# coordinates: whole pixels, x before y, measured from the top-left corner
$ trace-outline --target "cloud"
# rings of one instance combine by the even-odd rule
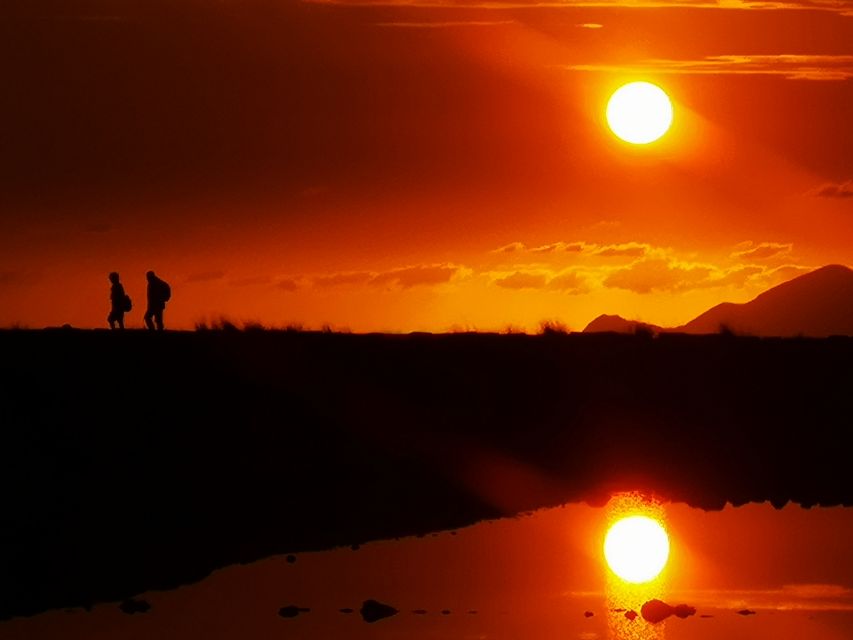
[[[518,271],[504,277],[499,278],[494,281],[497,286],[508,289],[520,290],[523,289],[539,289],[544,288],[547,282],[547,276],[543,273]]]
[[[602,27],[605,26],[599,23],[582,23],[575,25],[580,28],[590,29],[594,29],[593,30],[604,28]]]
[[[262,276],[253,276],[232,280],[229,284],[232,286],[240,287],[264,285],[269,284],[273,279],[269,276]]]
[[[586,279],[575,271],[568,270],[557,274],[544,270],[520,270],[510,273],[490,274],[494,284],[502,288],[515,290],[534,289],[558,291],[566,293],[584,293],[589,291]]]
[[[766,272],[764,275],[768,283],[768,286],[773,286],[782,283],[809,272],[813,271],[815,267],[792,264],[785,264]]]
[[[812,195],[819,197],[834,198],[853,198],[853,180],[848,180],[848,181],[836,184],[826,184],[819,187],[812,192]]]
[[[366,284],[375,274],[363,271],[356,272],[344,272],[315,277],[313,280],[313,285],[318,288],[330,288],[340,286]]]
[[[529,247],[521,242],[514,242],[492,251],[492,253],[523,253],[540,254],[581,253],[604,257],[642,257],[648,254],[652,249],[650,245],[638,242],[631,242],[601,245],[582,241],[567,242],[562,240],[534,247]]]
[[[554,253],[563,252],[578,253],[584,251],[586,244],[582,242],[575,242],[569,243],[561,241],[556,242],[529,249],[531,253]]]
[[[189,275],[186,279],[186,283],[195,283],[212,281],[216,280],[220,280],[225,277],[225,272],[220,270],[213,270],[215,271],[200,272]]]
[[[447,21],[425,22],[387,22],[375,23],[374,26],[383,27],[425,29],[435,29],[465,27],[486,27],[517,24],[514,20],[500,20],[498,21]]]
[[[526,245],[520,242],[513,242],[498,248],[492,251],[491,253],[518,253],[523,252],[527,249]]]
[[[594,255],[605,257],[644,257],[650,249],[650,245],[634,242],[628,242],[628,243],[605,245],[599,247],[594,251]]]
[[[439,285],[450,282],[454,277],[462,275],[470,271],[457,265],[447,264],[438,264],[436,265],[420,265],[390,270],[376,275],[370,279],[369,284],[374,285],[394,285],[404,289],[419,286]]]
[[[760,75],[777,76],[792,80],[839,81],[853,78],[853,55],[821,55],[775,54],[773,55],[721,55],[689,60],[669,59],[648,59],[635,63],[621,64],[584,64],[568,65],[563,68],[575,71],[590,71],[627,73],[714,75]]]
[[[288,292],[292,292],[296,291],[299,287],[299,283],[295,279],[287,278],[283,278],[278,281],[275,286],[279,289]]]
[[[744,287],[750,279],[757,275],[761,274],[765,271],[762,267],[754,265],[745,265],[735,267],[726,271],[721,275],[708,283],[709,286],[733,286],[739,288]]]
[[[301,0],[306,3],[355,7],[383,6],[388,7],[425,7],[449,9],[505,9],[606,7],[650,8],[695,8],[729,10],[814,10],[831,12],[847,15],[853,12],[853,3],[849,0],[532,0],[528,2],[517,0]]]
[[[547,284],[548,289],[570,293],[586,293],[589,289],[586,280],[576,272],[572,271],[568,271],[560,274],[549,280]]]
[[[648,259],[636,262],[629,266],[612,272],[604,280],[603,284],[607,287],[623,289],[643,294],[649,293],[653,291],[672,292],[707,286],[713,269],[705,265],[695,265],[683,264],[663,259]]]
[[[738,250],[732,253],[732,257],[738,259],[763,260],[783,254],[788,254],[792,249],[793,243],[780,243],[766,242],[755,244],[749,241],[738,246]]]

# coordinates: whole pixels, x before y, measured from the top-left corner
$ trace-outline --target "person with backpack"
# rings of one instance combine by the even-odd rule
[[[132,309],[132,303],[130,298],[126,293],[117,272],[110,272],[109,279],[111,283],[110,299],[111,303],[111,310],[107,319],[111,330],[119,329],[124,330],[124,314]]]
[[[162,331],[164,327],[163,315],[166,304],[170,299],[171,295],[170,285],[155,275],[154,271],[147,271],[146,276],[148,282],[147,289],[147,309],[144,317],[145,323],[148,329]]]

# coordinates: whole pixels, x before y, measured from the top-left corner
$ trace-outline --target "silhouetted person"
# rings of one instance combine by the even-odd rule
[[[153,271],[147,271],[146,276],[148,282],[147,289],[147,309],[144,317],[145,323],[149,330],[158,330],[162,331],[164,329],[163,314],[167,302],[170,298],[171,294],[170,286],[164,281],[156,276]]]
[[[130,310],[130,298],[126,294],[123,286],[120,281],[118,272],[110,272],[109,279],[112,284],[110,293],[111,309],[107,319],[111,329],[124,329],[124,313]]]

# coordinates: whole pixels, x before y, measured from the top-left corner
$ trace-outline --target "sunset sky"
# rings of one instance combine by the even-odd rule
[[[145,270],[153,269],[173,286],[166,327],[191,329],[196,322],[220,318],[366,331],[537,329],[542,320],[558,320],[578,330],[602,312],[668,325],[682,324],[719,301],[746,301],[770,286],[827,263],[853,265],[853,0],[528,2],[424,0],[41,0],[3,3],[0,16],[0,325],[105,327],[109,304],[108,272],[118,270],[135,304],[126,324],[139,328],[144,307]],[[655,82],[669,93],[676,111],[673,127],[659,142],[636,147],[615,138],[603,121],[607,98],[631,79]]]

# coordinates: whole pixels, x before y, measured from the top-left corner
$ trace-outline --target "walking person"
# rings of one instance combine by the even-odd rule
[[[130,298],[126,293],[117,272],[110,272],[109,277],[111,284],[110,296],[111,310],[107,319],[111,330],[117,329],[124,330],[124,314],[131,310],[131,302]]]
[[[164,324],[163,315],[166,304],[170,299],[171,295],[170,285],[160,278],[152,271],[147,271],[146,276],[148,282],[147,289],[147,308],[144,318],[146,326],[150,330],[156,330],[160,331],[164,330]]]

